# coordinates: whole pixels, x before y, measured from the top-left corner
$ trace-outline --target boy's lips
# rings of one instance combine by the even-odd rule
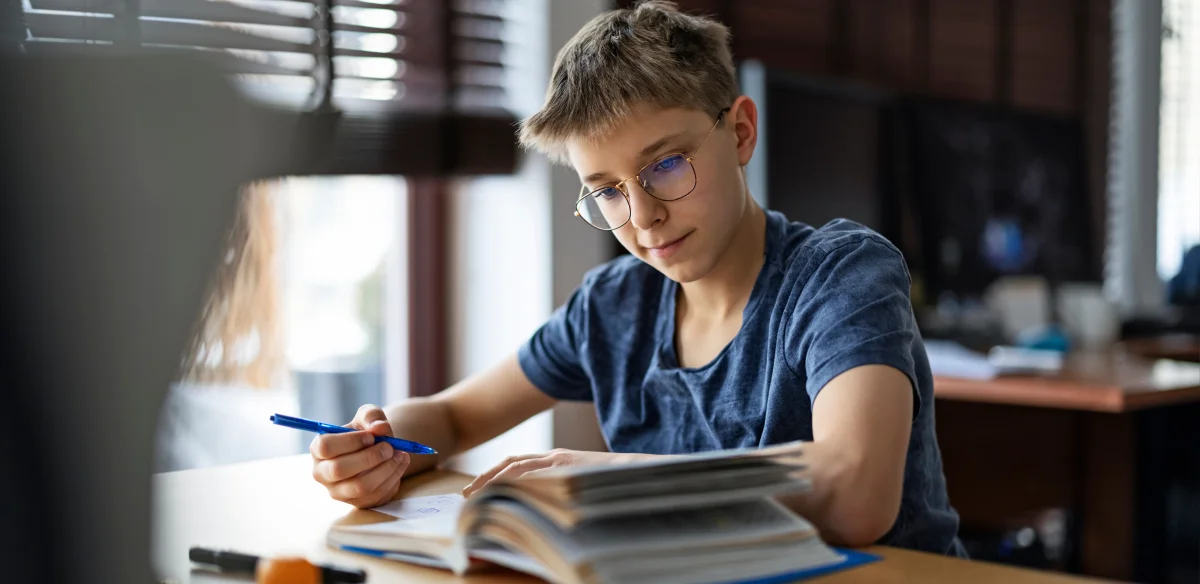
[[[644,246],[649,250],[650,254],[657,258],[664,259],[676,254],[686,239],[690,236],[690,232],[676,239],[656,245]]]

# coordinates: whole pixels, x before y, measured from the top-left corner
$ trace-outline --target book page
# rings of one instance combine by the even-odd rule
[[[596,520],[584,523],[569,531],[561,529],[523,505],[510,500],[489,501],[489,508],[498,514],[506,514],[544,534],[546,540],[554,546],[565,560],[574,565],[589,559],[625,555],[648,555],[679,552],[691,548],[715,548],[781,538],[805,539],[815,537],[816,533],[811,524],[771,500],[761,499],[686,511],[672,511]]]
[[[592,481],[613,482],[623,482],[651,477],[660,478],[669,474],[689,474],[701,471],[712,471],[724,468],[743,468],[757,466],[787,466],[799,471],[805,466],[801,461],[801,441],[764,448],[750,447],[714,451],[692,454],[667,456],[621,464],[572,465],[541,470],[534,477],[521,477],[527,479],[546,481],[577,479],[587,480],[590,486]]]
[[[452,539],[455,534],[458,519],[466,499],[457,494],[404,498],[370,509],[395,517],[399,521],[389,521],[364,525],[342,526],[337,529],[344,532],[384,534],[429,534]]]
[[[456,520],[465,502],[465,498],[459,494],[446,494],[442,495],[403,498],[371,509],[401,519],[422,519],[449,516]]]

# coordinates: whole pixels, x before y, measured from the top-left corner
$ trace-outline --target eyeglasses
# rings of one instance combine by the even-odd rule
[[[713,126],[697,148],[689,155],[682,153],[668,154],[646,165],[634,176],[588,192],[586,185],[582,185],[575,213],[595,228],[606,231],[615,231],[629,222],[631,215],[631,209],[627,187],[623,186],[630,180],[637,179],[639,185],[649,194],[659,200],[666,201],[679,200],[691,193],[696,187],[697,177],[693,162],[696,155],[720,122],[729,107],[720,111]]]

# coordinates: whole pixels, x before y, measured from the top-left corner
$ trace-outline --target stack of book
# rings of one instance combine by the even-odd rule
[[[751,450],[736,450],[618,465],[555,468],[511,481],[491,483],[467,500],[455,495],[401,499],[368,512],[352,514],[329,528],[327,543],[336,548],[466,573],[496,563],[556,583],[634,583],[783,582],[868,562],[875,557],[828,547],[811,524],[774,500],[773,496],[804,491],[809,484],[795,475],[804,468],[794,461]]]

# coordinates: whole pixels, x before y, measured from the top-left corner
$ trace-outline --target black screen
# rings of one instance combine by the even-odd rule
[[[919,102],[905,108],[909,144],[911,187],[919,216],[923,263],[931,292],[950,292],[973,297],[1002,275],[1040,275],[1058,281],[1094,281],[1100,278],[1090,241],[1090,210],[1086,194],[1081,126],[1073,120],[949,102]]]

